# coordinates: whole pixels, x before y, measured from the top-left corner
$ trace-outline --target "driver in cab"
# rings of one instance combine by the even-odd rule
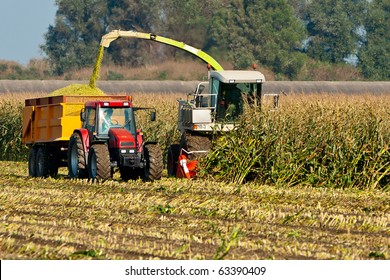
[[[107,134],[108,130],[112,124],[112,122],[111,118],[113,113],[113,109],[111,108],[109,108],[103,111],[102,124],[102,132]]]

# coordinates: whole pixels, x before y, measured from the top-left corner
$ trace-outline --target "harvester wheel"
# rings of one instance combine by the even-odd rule
[[[167,169],[168,177],[172,177],[176,175],[177,166],[178,160],[178,158],[180,154],[180,145],[178,144],[173,144],[168,147],[167,163]]]
[[[80,135],[77,133],[75,133],[71,136],[70,141],[68,147],[68,167],[69,177],[72,178],[86,178],[88,177],[88,173],[86,169],[86,165],[84,152],[83,145]]]
[[[29,151],[28,166],[28,170],[30,178],[31,177],[37,177],[37,168],[36,161],[38,149],[38,147],[34,146],[35,147],[31,147]]]
[[[206,135],[193,135],[189,133],[184,132],[181,137],[180,146],[180,153],[183,149],[189,152],[194,152],[187,155],[186,155],[189,160],[193,160],[195,159],[199,160],[207,155],[206,151],[209,151],[211,148],[211,142],[210,138]]]
[[[42,146],[38,148],[36,156],[36,176],[39,177],[48,177],[50,174],[50,152],[48,148],[44,146]]]
[[[162,175],[163,167],[163,157],[161,147],[157,144],[146,144],[144,147],[144,156],[146,161],[146,165],[143,170],[142,175],[142,179],[145,181],[152,181],[161,179]]]
[[[122,180],[125,181],[132,180],[136,180],[138,179],[140,175],[139,172],[139,168],[124,167],[120,167],[119,169],[120,171],[120,175]]]
[[[103,144],[95,144],[90,148],[89,157],[89,162],[88,166],[89,178],[94,180],[103,181],[111,178],[111,168],[109,151],[107,145]]]

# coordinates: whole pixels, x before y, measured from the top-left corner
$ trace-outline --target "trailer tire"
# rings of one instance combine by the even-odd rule
[[[89,154],[89,161],[88,168],[89,178],[93,180],[102,181],[106,180],[111,178],[111,167],[109,151],[107,145],[103,144],[95,144],[91,146]]]
[[[180,154],[180,145],[178,144],[173,144],[168,147],[167,164],[167,173],[168,177],[174,177],[176,174],[177,168],[178,158]]]
[[[85,155],[82,141],[80,136],[78,133],[74,133],[71,137],[69,142],[68,149],[68,176],[71,178],[86,178],[88,177],[88,173],[86,169]]]
[[[31,147],[29,151],[28,164],[28,172],[30,177],[37,177],[37,166],[36,162],[38,147],[34,146],[32,147]]]
[[[36,177],[48,177],[50,174],[50,152],[48,148],[44,146],[42,146],[38,148],[36,156]]]
[[[59,156],[59,152],[54,148],[52,148],[48,151],[50,151],[49,158],[49,175],[54,178],[55,177],[58,175],[59,165],[59,160],[60,162]]]
[[[144,147],[144,157],[146,162],[145,163],[146,165],[143,170],[142,175],[142,179],[145,181],[152,181],[161,179],[162,175],[163,167],[163,157],[161,147],[157,144],[146,144]]]

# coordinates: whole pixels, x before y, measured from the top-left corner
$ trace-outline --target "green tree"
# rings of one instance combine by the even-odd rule
[[[161,18],[161,27],[160,29],[161,33],[167,36],[194,46],[198,48],[202,48],[206,47],[208,39],[207,36],[208,27],[212,24],[212,17],[216,10],[222,7],[222,0],[204,0],[206,1],[190,0],[185,1],[179,0],[161,0],[160,2],[161,12],[163,16]]]
[[[286,1],[290,4],[294,11],[294,13],[298,18],[303,20],[305,16],[307,8],[307,7],[309,4],[310,0],[288,0]]]
[[[370,4],[368,13],[364,24],[365,32],[365,39],[361,48],[358,54],[359,62],[359,66],[362,72],[365,77],[374,80],[390,80],[390,32],[389,34],[390,26],[390,0],[373,0]]]
[[[271,68],[274,72],[284,74],[292,78],[298,73],[304,62],[305,57],[299,50],[305,37],[304,25],[294,16],[292,7],[288,4],[286,0],[268,0],[264,1],[244,0],[232,0],[214,16],[211,32],[214,43],[220,47],[228,50],[229,56],[235,68],[247,68],[254,62],[260,63]]]
[[[185,1],[177,0],[110,0],[108,3],[110,29],[134,30],[154,33],[181,41],[199,48],[203,48],[207,43],[207,31],[210,24],[213,13],[221,4],[221,0],[208,0],[204,1],[192,0]],[[108,50],[112,60],[117,64],[132,66],[138,66],[152,63],[179,56],[187,54],[177,49],[148,41],[126,39],[128,40],[115,41]]]
[[[159,1],[155,0],[107,0],[108,12],[108,21],[110,30],[120,29],[121,30],[133,30],[143,32],[154,32],[156,26],[159,26],[160,16]],[[111,44],[109,49],[107,51],[115,64],[125,66],[138,66],[146,64],[154,60],[158,51],[156,46],[152,43],[147,41],[130,39],[126,39],[124,40],[117,40]]]
[[[344,62],[344,59],[352,55],[356,54],[361,35],[359,31],[361,27],[363,17],[367,2],[366,0],[324,0],[322,1],[312,1],[308,4],[306,13],[307,28],[309,37],[306,49],[307,54],[311,57],[318,60],[334,63]]]
[[[107,6],[105,0],[56,0],[56,4],[58,8],[56,15],[54,26],[50,25],[48,31],[45,35],[45,44],[40,47],[47,55],[50,63],[55,73],[59,75],[73,68],[80,68],[91,65],[94,63],[100,39],[107,29]]]

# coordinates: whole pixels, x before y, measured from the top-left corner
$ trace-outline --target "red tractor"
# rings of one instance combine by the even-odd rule
[[[125,180],[141,178],[146,181],[152,181],[162,178],[163,162],[162,151],[157,142],[145,142],[143,134],[136,126],[135,116],[134,112],[138,110],[151,110],[151,120],[154,121],[156,116],[156,109],[148,108],[138,108],[134,107],[130,96],[125,100],[108,100],[110,101],[95,100],[87,101],[80,114],[82,123],[82,127],[74,130],[68,145],[68,165],[69,177],[74,178],[89,178],[95,180],[105,180],[111,178],[116,170],[119,170],[121,178]]]

